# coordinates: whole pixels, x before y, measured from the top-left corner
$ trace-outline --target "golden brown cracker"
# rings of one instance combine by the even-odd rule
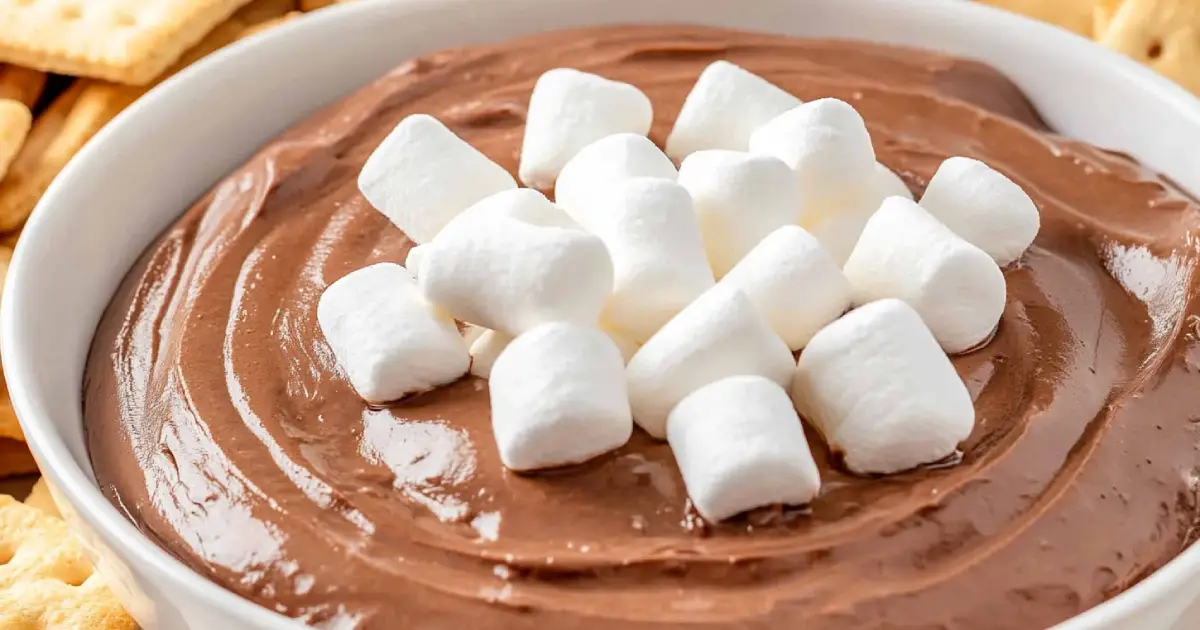
[[[47,77],[46,73],[28,68],[10,65],[0,66],[0,99],[9,99],[18,101],[23,103],[31,110],[35,107],[47,83]]]
[[[1086,37],[1091,37],[1094,29],[1094,14],[1097,0],[980,0],[981,2],[1036,19],[1054,24]]]
[[[300,0],[300,8],[304,11],[313,11],[339,2],[339,0]]]
[[[0,400],[0,438],[7,438],[24,442],[25,438],[10,400],[6,393]]]
[[[10,166],[7,177],[0,183],[0,232],[10,231],[21,226],[53,179],[86,142],[104,125],[140,95],[141,89],[96,81],[82,80],[76,82],[54,101],[34,123],[24,145]]]
[[[1125,0],[1115,3],[1097,20],[1099,29],[1097,41],[1106,46],[1146,64],[1196,94],[1200,94],[1200,0]]]
[[[239,37],[240,40],[270,29],[303,15],[301,11],[293,11],[266,21],[251,26],[245,29]]]
[[[239,21],[245,24],[256,24],[269,21],[300,9],[299,0],[255,0],[235,13],[232,19]]]
[[[25,142],[32,127],[33,117],[30,108],[23,102],[8,98],[0,98],[0,179],[6,174]]]
[[[0,624],[0,628],[15,630],[95,630],[136,629],[136,625],[91,567],[78,540],[72,535],[62,520],[7,496],[0,496]]]
[[[0,438],[0,478],[33,474],[37,472],[37,465],[25,442],[10,438]],[[0,582],[0,588],[2,588],[2,582]]]
[[[92,80],[78,80],[59,97],[34,122],[24,145],[13,160],[6,178],[0,182],[0,233],[12,231],[21,227],[51,182],[81,148],[108,122],[149,89]],[[258,0],[240,9],[237,14],[210,32],[204,39],[185,54],[164,76],[169,76],[214,51],[238,39],[254,26],[284,15],[294,7],[294,3],[277,0]]]
[[[33,119],[32,110],[36,105],[46,85],[47,77],[43,72],[10,65],[0,66],[0,179],[4,176],[21,149],[31,129]]]
[[[150,84],[185,52],[249,0],[10,0],[0,3],[0,60],[45,71],[139,85]]]
[[[296,10],[295,0],[256,0],[243,7],[230,18],[215,28],[198,44],[187,52],[163,77],[169,76],[208,55],[246,36],[247,32],[264,24],[270,23]]]
[[[44,477],[37,481],[24,501],[25,505],[36,508],[49,515],[61,518],[61,514],[52,496],[48,483]]]
[[[19,229],[0,235],[0,244],[10,249],[15,248],[17,242],[23,229],[17,228]]]

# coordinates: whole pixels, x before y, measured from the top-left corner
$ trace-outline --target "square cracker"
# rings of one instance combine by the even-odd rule
[[[48,483],[44,477],[36,482],[29,494],[24,500],[24,504],[38,509],[47,514],[61,518],[60,512],[54,500]]]
[[[1097,42],[1146,64],[1196,94],[1200,94],[1200,0],[1102,0],[1102,10],[1097,15]]]
[[[0,60],[45,71],[95,78],[138,85],[148,84],[161,74],[187,50],[249,0],[6,0],[0,3]]]
[[[150,88],[85,79],[77,81],[61,95],[36,119],[0,186],[0,232],[9,232],[20,228],[48,186],[69,161],[102,127]],[[169,76],[212,52],[245,36],[259,26],[288,14],[295,6],[294,0],[255,0],[238,11],[234,16],[212,29],[201,42],[184,53],[164,76]]]
[[[69,531],[65,522],[34,507],[25,505],[8,496],[0,495],[0,628],[18,630],[135,630],[137,625],[116,600],[99,575],[95,574],[79,542]]]

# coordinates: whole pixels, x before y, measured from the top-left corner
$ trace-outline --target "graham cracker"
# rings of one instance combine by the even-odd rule
[[[0,234],[20,228],[52,181],[82,147],[106,124],[149,89],[95,80],[79,80],[52,102],[45,112],[35,120],[23,146],[12,161],[7,176],[0,183]],[[218,49],[243,37],[253,27],[285,15],[296,6],[293,0],[258,0],[246,6],[231,18],[210,31],[202,41],[184,54],[164,76],[169,76]]]
[[[44,477],[36,482],[29,494],[24,500],[25,505],[36,508],[49,515],[56,517],[61,518],[61,514],[52,496],[48,483]]]
[[[1106,0],[1097,14],[1097,42],[1150,66],[1195,94],[1200,94],[1200,0]]]
[[[32,506],[25,505],[8,496],[0,496],[0,565],[0,627],[9,630],[135,630],[137,625],[121,606],[88,561],[78,540],[72,535],[63,521]]]
[[[149,84],[158,77],[187,50],[249,0],[10,0],[0,3],[0,61],[45,71],[139,85]]]

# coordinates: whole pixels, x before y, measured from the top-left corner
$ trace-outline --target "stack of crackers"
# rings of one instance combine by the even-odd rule
[[[0,283],[24,222],[49,184],[71,158],[99,129],[156,83],[223,46],[336,0],[0,0]],[[137,627],[92,569],[79,542],[66,530],[42,481],[38,483],[24,503],[0,494],[0,629],[93,630]],[[981,0],[1063,26],[1146,63],[1200,94],[1200,0]],[[37,472],[0,379],[0,478]]]
[[[219,48],[336,0],[0,0],[0,283],[24,223],[45,190],[70,159],[104,125],[158,82]],[[39,480],[24,503],[0,494],[0,630],[97,630],[137,628],[93,569],[79,541],[69,534],[43,482]],[[0,378],[0,479],[38,473]]]

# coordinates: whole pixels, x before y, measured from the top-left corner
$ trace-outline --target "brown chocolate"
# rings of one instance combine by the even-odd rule
[[[456,629],[802,628],[816,630],[1041,630],[1119,593],[1189,545],[1196,526],[1197,421],[1200,417],[1197,281],[1199,207],[1181,191],[1129,160],[1050,133],[1015,84],[983,65],[910,50],[687,27],[613,27],[547,34],[493,46],[450,51],[412,61],[268,145],[190,209],[133,268],[99,326],[87,372],[85,411],[91,457],[103,490],[145,533],[207,577],[271,609],[326,627]],[[529,93],[540,72],[568,66],[631,82],[646,91],[656,107],[652,139],[661,144],[700,69],[717,58],[740,64],[805,99],[834,96],[854,104],[869,123],[879,157],[919,193],[943,158],[960,154],[984,160],[1022,184],[1042,210],[1043,228],[1032,250],[1007,273],[1009,301],[995,341],[953,361],[977,401],[978,422],[960,465],[873,479],[851,477],[831,466],[823,444],[815,443],[825,487],[810,509],[761,510],[726,523],[706,526],[690,510],[669,449],[638,433],[627,447],[590,463],[542,475],[518,476],[500,466],[491,435],[486,382],[472,379],[384,408],[369,408],[348,387],[315,323],[316,300],[330,282],[371,262],[402,261],[411,243],[361,198],[354,180],[367,155],[403,116],[430,113],[514,173]]]

